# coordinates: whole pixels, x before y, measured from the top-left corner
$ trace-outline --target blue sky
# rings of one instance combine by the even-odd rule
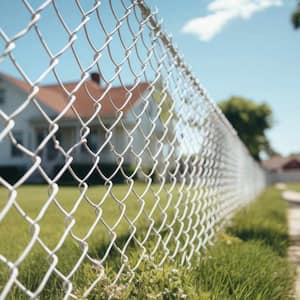
[[[300,141],[299,137],[300,127],[300,31],[295,31],[290,24],[290,14],[296,5],[296,1],[270,0],[191,0],[187,1],[177,0],[149,0],[148,4],[159,9],[160,15],[164,20],[164,26],[167,32],[172,33],[180,52],[184,54],[185,59],[215,101],[220,101],[234,95],[240,95],[254,100],[258,102],[265,101],[269,103],[274,112],[274,127],[268,134],[275,149],[284,154],[292,152],[300,152]],[[36,80],[49,64],[50,59],[37,41],[36,35],[31,32],[16,42],[15,56],[25,70],[32,81]],[[1,1],[0,8],[0,26],[8,36],[12,36],[26,26],[31,17],[20,0]],[[57,24],[56,18],[51,18],[53,11],[49,8],[49,18],[41,18],[39,24],[51,49],[55,53],[64,45],[68,36],[62,29],[61,24]],[[80,22],[81,16],[74,8],[74,1],[56,1],[68,25],[73,29]],[[71,53],[66,53],[61,58],[61,64],[58,68],[64,80],[79,79],[73,74],[78,74],[78,68],[75,62],[69,64],[67,69],[62,61],[70,59]],[[4,60],[0,65],[0,71],[18,75],[16,70],[9,60]],[[77,49],[82,62],[87,65],[92,55],[87,48],[79,47]],[[95,41],[99,38],[93,24],[94,20],[91,20],[91,31]],[[27,1],[37,8],[43,1]],[[112,15],[107,14],[105,21],[109,28]],[[122,49],[115,49],[116,56],[123,57]],[[5,46],[4,41],[0,37],[0,54]],[[49,76],[42,81],[45,83],[53,81],[53,77]],[[104,11],[108,1],[102,1]],[[90,2],[80,1],[88,6]],[[79,46],[81,37],[79,33],[78,40]],[[111,1],[116,4],[121,1]],[[113,70],[107,66],[106,70]]]
[[[254,100],[258,102],[267,101],[274,111],[274,128],[268,134],[275,149],[284,154],[292,152],[300,152],[300,140],[299,136],[300,128],[300,30],[295,32],[290,23],[290,15],[296,5],[296,1],[286,1],[280,6],[274,5],[255,13],[247,19],[237,18],[230,20],[217,35],[208,41],[201,41],[196,35],[182,32],[182,29],[187,22],[193,19],[206,16],[210,14],[207,8],[212,1],[189,0],[189,1],[154,0],[150,2],[158,7],[166,28],[173,33],[174,39],[187,61],[215,101],[220,101],[232,95],[240,95]]]

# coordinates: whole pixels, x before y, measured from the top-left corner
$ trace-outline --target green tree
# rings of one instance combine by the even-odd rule
[[[266,103],[258,104],[250,100],[240,97],[232,97],[227,100],[220,103],[219,105],[221,109],[234,128],[235,128],[239,136],[249,150],[250,154],[257,160],[260,160],[260,154],[264,152],[269,155],[275,154],[266,136],[266,130],[272,128],[272,110]]]
[[[300,2],[299,0],[297,7],[293,13],[291,17],[291,20],[294,27],[296,29],[300,28]]]

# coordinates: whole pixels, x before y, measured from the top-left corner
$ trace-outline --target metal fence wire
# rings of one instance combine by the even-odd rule
[[[109,289],[110,297],[117,297],[118,289],[127,285],[135,276],[141,266],[147,263],[155,270],[168,261],[188,266],[193,256],[200,253],[237,208],[248,203],[265,187],[264,172],[251,157],[234,130],[185,63],[169,35],[164,32],[156,11],[150,10],[143,0],[71,1],[49,0],[2,1],[0,5],[7,15],[1,20],[0,43],[0,138],[1,142],[0,165],[0,279],[1,299],[57,299],[82,299],[90,296],[98,289]]]

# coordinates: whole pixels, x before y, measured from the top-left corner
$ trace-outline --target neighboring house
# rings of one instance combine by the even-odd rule
[[[164,128],[159,118],[157,118],[158,110],[156,103],[149,94],[149,83],[140,83],[135,86],[105,88],[100,85],[100,76],[94,72],[89,79],[76,90],[79,82],[63,83],[64,89],[59,84],[41,86],[33,98],[29,95],[33,92],[31,86],[22,80],[0,73],[0,110],[8,116],[23,105],[28,103],[27,107],[13,117],[15,123],[11,131],[15,140],[20,144],[42,158],[42,168],[48,175],[53,177],[57,166],[63,166],[68,156],[73,158],[72,164],[92,164],[98,155],[100,164],[111,164],[118,165],[122,156],[124,165],[136,165],[141,157],[141,165],[145,168],[151,168],[154,162],[153,158],[160,146],[158,140],[162,135]],[[11,137],[7,136],[1,141],[0,162],[0,170],[6,170],[10,167],[18,167],[28,169],[33,165],[34,159],[17,148],[11,141]],[[44,144],[49,133],[56,128],[50,126],[51,120],[55,120],[59,127],[52,138],[37,152],[38,147]],[[67,105],[72,99],[76,99],[72,107],[68,109]],[[162,161],[162,152],[155,158]],[[86,127],[82,125],[92,118]],[[55,144],[55,140],[59,142],[60,149]],[[131,139],[133,146],[127,147]],[[88,127],[91,131],[86,135]],[[101,149],[100,154],[96,153]],[[140,113],[142,117],[137,117]]]
[[[273,182],[295,182],[300,181],[300,156],[296,156],[295,155],[287,157],[275,156],[274,156],[267,160],[261,162],[264,169],[268,172],[269,181],[272,183]]]

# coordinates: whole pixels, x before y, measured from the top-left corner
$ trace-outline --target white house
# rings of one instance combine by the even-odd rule
[[[300,182],[300,155],[292,155],[287,157],[278,156],[274,156],[267,160],[262,161],[262,167],[266,170],[269,183],[282,182]]]
[[[156,154],[160,146],[159,140],[163,132],[162,122],[157,118],[158,110],[157,104],[149,93],[150,87],[149,83],[140,83],[135,86],[120,86],[107,89],[100,85],[100,76],[94,72],[89,79],[79,86],[78,82],[63,83],[63,87],[58,84],[41,86],[34,96],[30,96],[34,92],[31,86],[24,81],[0,72],[0,111],[7,116],[13,115],[14,125],[11,130],[12,136],[8,135],[1,141],[0,162],[0,176],[6,177],[3,173],[10,167],[28,170],[34,163],[33,157],[17,148],[13,142],[13,138],[21,145],[42,159],[42,167],[48,176],[53,178],[58,167],[63,165],[70,156],[73,164],[92,164],[97,156],[100,164],[119,164],[122,159],[124,165],[137,165],[140,157],[143,168],[151,168],[154,162],[153,158]],[[54,120],[59,125],[58,130],[50,122]],[[67,105],[74,99],[73,105],[69,109]],[[19,112],[17,110],[25,104],[29,104]],[[162,150],[156,159],[162,160]],[[2,127],[1,132],[6,125],[2,118]],[[36,180],[33,175],[30,180]],[[46,140],[50,133],[51,138]]]

